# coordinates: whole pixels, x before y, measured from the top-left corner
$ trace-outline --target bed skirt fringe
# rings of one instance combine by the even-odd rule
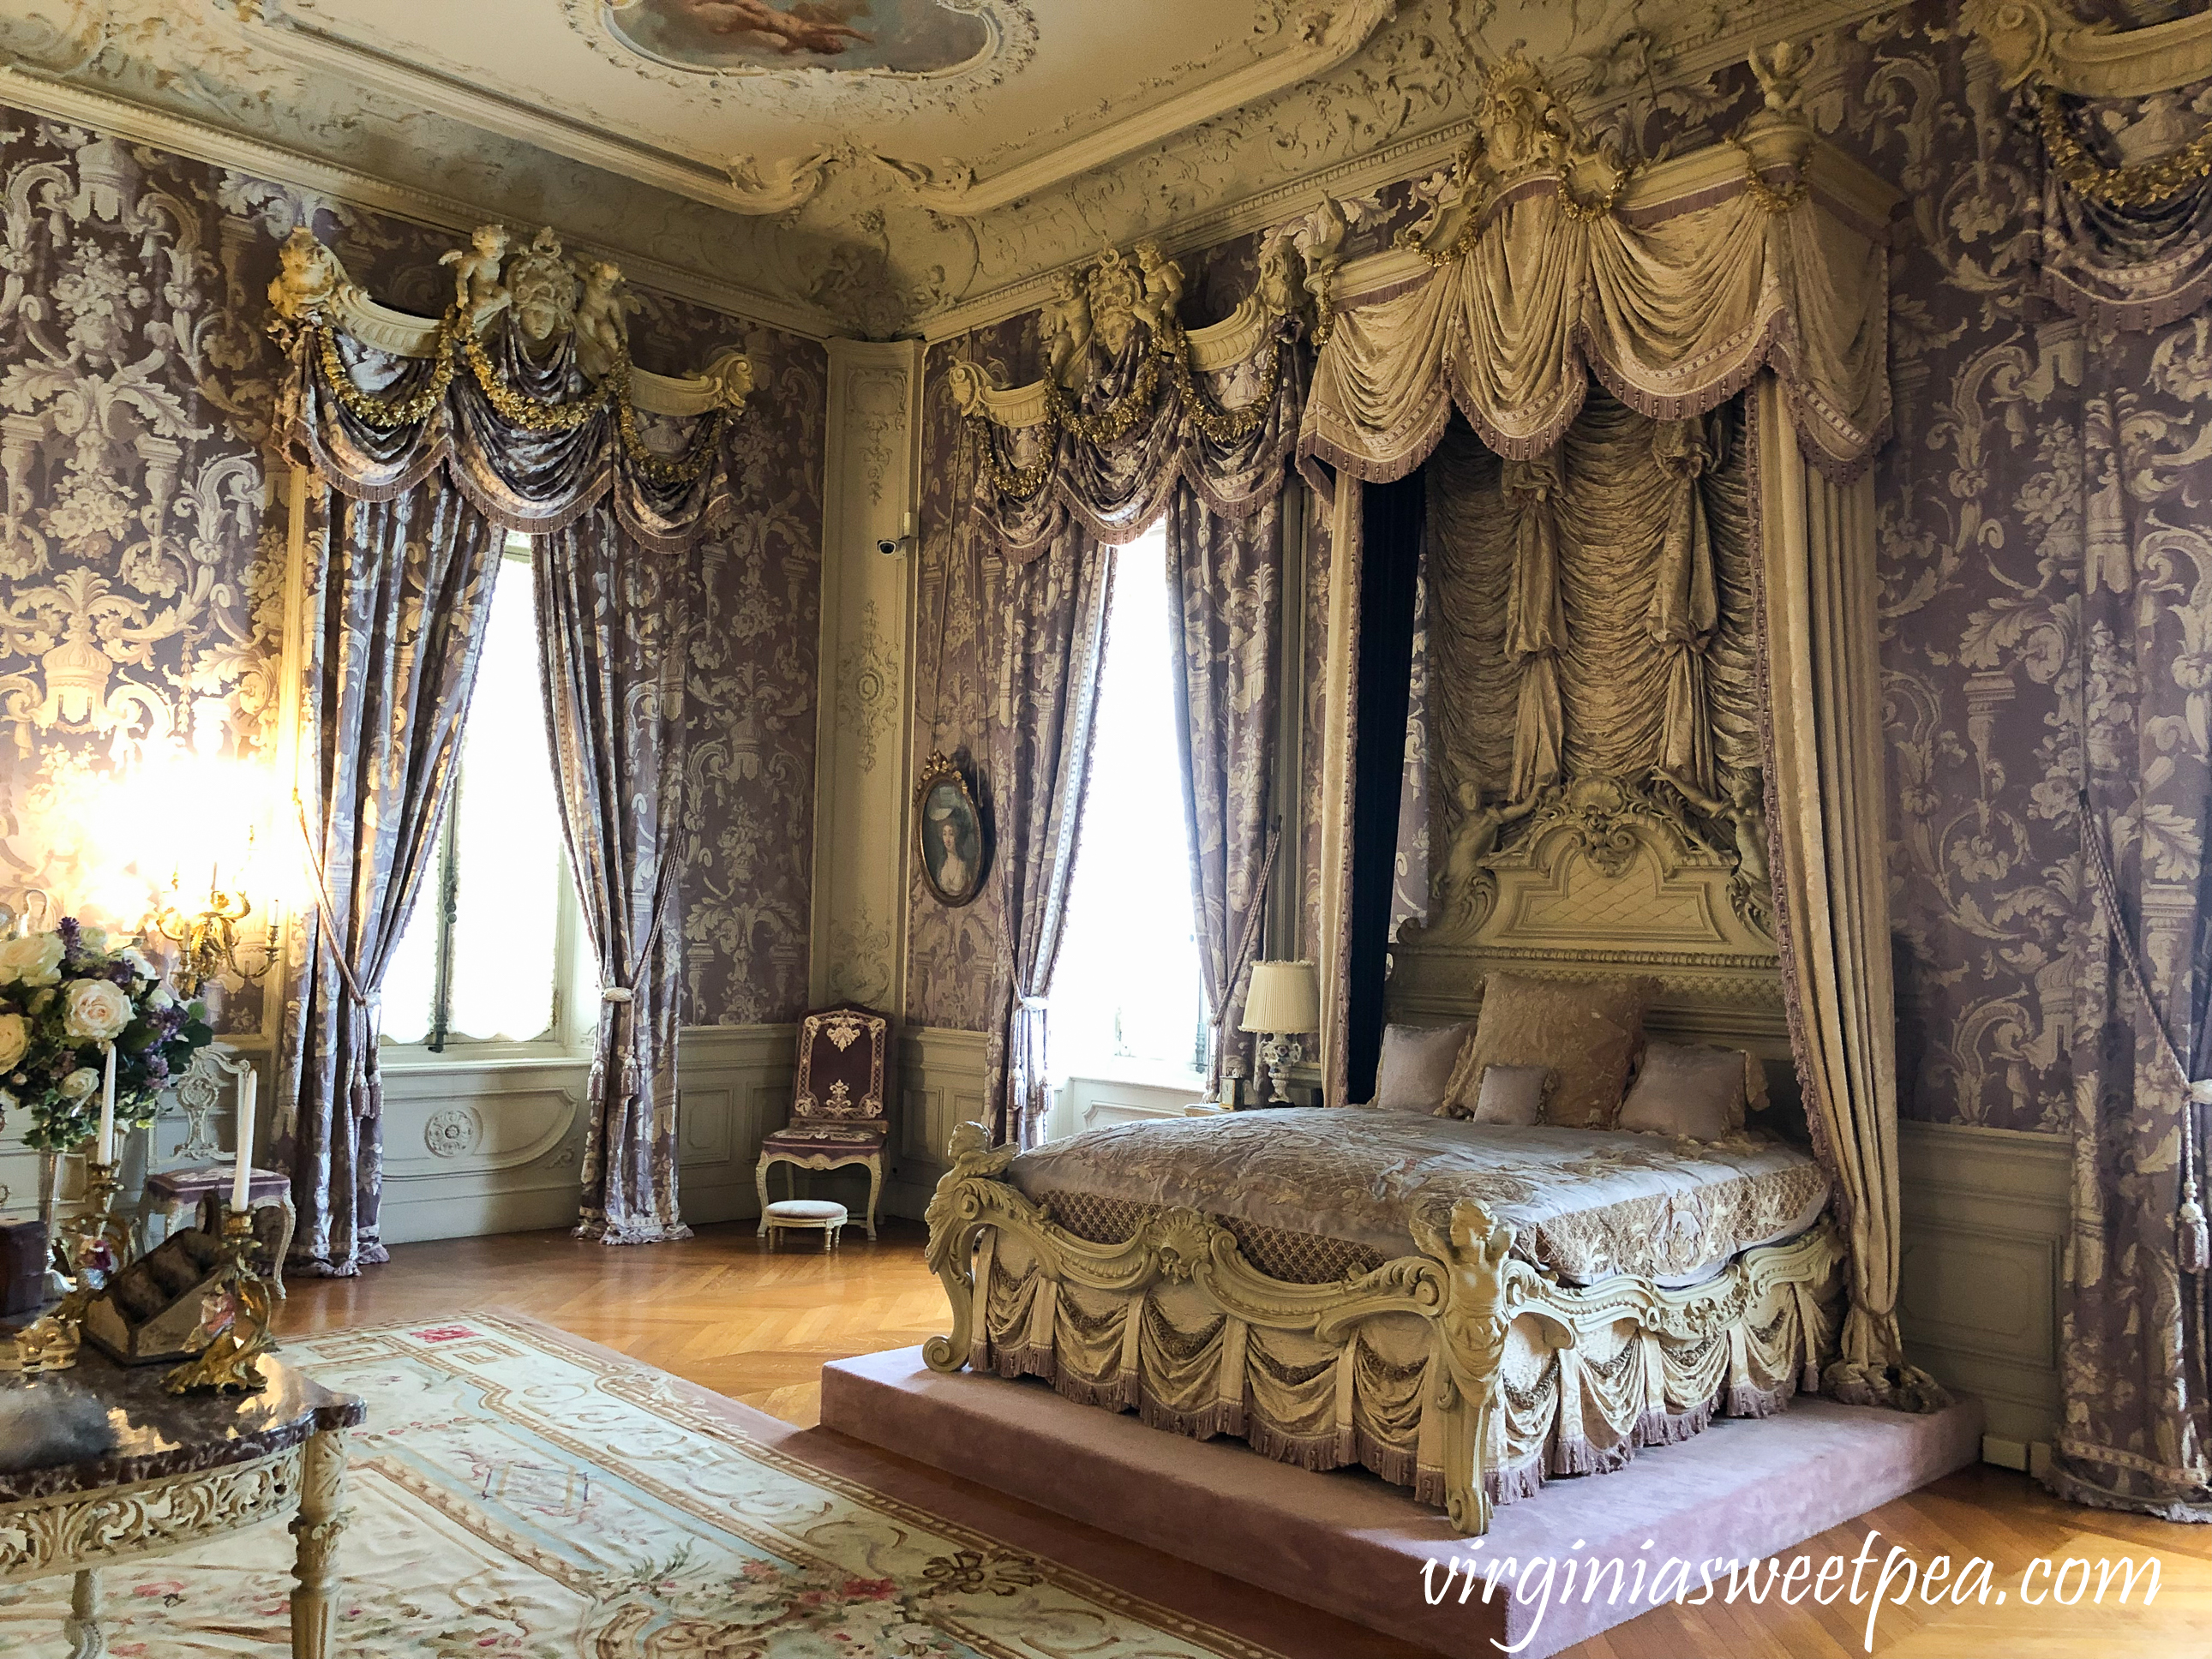
[[[1443,1506],[1447,1492],[1438,1419],[1431,1409],[1434,1332],[1426,1321],[1399,1312],[1370,1317],[1333,1344],[1301,1333],[1249,1324],[1177,1285],[1120,1291],[1079,1290],[1048,1279],[1019,1242],[1003,1237],[979,1254],[974,1370],[1039,1378],[1076,1403],[1137,1413],[1147,1425],[1196,1439],[1238,1437],[1265,1457],[1316,1471],[1360,1466],[1427,1504]],[[1549,1479],[1613,1473],[1644,1449],[1680,1443],[1705,1431],[1717,1414],[1757,1419],[1782,1412],[1798,1392],[1816,1392],[1822,1361],[1833,1343],[1832,1284],[1761,1283],[1722,1325],[1646,1326],[1632,1312],[1605,1312],[1568,1342],[1553,1346],[1545,1322],[1524,1316],[1510,1325],[1483,1460],[1484,1483],[1494,1504],[1531,1497]]]

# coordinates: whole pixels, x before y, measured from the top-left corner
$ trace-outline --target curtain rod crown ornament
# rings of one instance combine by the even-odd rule
[[[2203,12],[2147,27],[2123,31],[2106,22],[2084,23],[2057,0],[1965,0],[1961,20],[1988,51],[2008,91],[2033,79],[2056,91],[2082,97],[2121,98],[2152,95],[2212,75],[2212,12]]]
[[[629,356],[629,319],[643,309],[615,263],[590,255],[568,255],[552,228],[543,228],[528,246],[510,255],[511,238],[503,226],[486,225],[471,233],[468,247],[447,251],[439,263],[453,269],[455,302],[443,319],[421,318],[378,304],[349,276],[337,254],[302,224],[279,245],[279,272],[267,291],[281,336],[304,326],[324,331],[325,353],[336,349],[330,336],[340,332],[365,345],[402,357],[446,359],[457,344],[474,360],[483,355],[477,337],[500,314],[510,313],[526,349],[539,357],[562,335],[574,335],[576,367],[588,383],[623,401],[621,384],[627,376],[627,400],[645,414],[688,418],[718,410],[732,417],[741,413],[757,384],[756,367],[740,349],[720,352],[701,372],[680,376],[657,375],[635,368]]]

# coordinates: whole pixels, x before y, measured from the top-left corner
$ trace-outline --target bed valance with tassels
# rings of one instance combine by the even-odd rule
[[[732,502],[725,440],[753,386],[753,367],[740,352],[723,353],[696,376],[669,378],[636,369],[629,360],[626,319],[636,308],[615,264],[568,256],[550,228],[515,252],[504,228],[489,225],[442,260],[454,269],[455,300],[441,319],[420,318],[379,306],[349,279],[335,254],[304,227],[291,233],[269,294],[293,362],[278,415],[296,459],[355,500],[392,501],[444,465],[465,498],[500,528],[538,535],[564,528],[604,500],[641,545],[675,551],[725,518]]]
[[[1129,257],[1111,250],[1092,268],[1062,275],[1041,319],[1048,376],[1021,388],[994,388],[980,366],[957,362],[949,373],[950,388],[981,451],[975,507],[1017,563],[1038,556],[1071,516],[1103,543],[1131,542],[1167,511],[1176,480],[1184,479],[1212,513],[1246,520],[1279,494],[1305,389],[1296,343],[1300,289],[1291,246],[1273,238],[1254,290],[1224,321],[1186,331],[1177,319],[1184,274],[1154,243],[1140,243]]]
[[[1770,366],[1781,382],[1807,459],[1839,483],[1863,466],[1885,434],[1891,410],[1886,351],[1887,187],[1817,140],[1777,81],[1763,109],[1726,143],[1636,172],[1579,136],[1527,62],[1510,58],[1493,70],[1476,141],[1451,170],[1421,186],[1431,209],[1391,255],[1354,266],[1358,291],[1338,295],[1334,326],[1318,356],[1299,441],[1300,465],[1325,489],[1316,460],[1370,482],[1404,477],[1436,447],[1455,404],[1490,447],[1510,460],[1531,460],[1556,443],[1579,410],[1591,374],[1632,409],[1657,420],[1679,420],[1717,408]]]

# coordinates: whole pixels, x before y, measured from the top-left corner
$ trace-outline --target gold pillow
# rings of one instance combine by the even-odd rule
[[[1445,1095],[1445,1105],[1456,1115],[1471,1115],[1484,1070],[1492,1065],[1547,1066],[1555,1073],[1553,1085],[1545,1105],[1543,1121],[1552,1126],[1595,1129],[1612,1128],[1620,1107],[1631,1066],[1641,1044],[1643,1015],[1659,987],[1650,979],[1570,982],[1533,980],[1501,972],[1486,976],[1477,1030],[1462,1054]]]

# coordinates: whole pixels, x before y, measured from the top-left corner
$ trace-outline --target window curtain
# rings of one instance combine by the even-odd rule
[[[307,634],[315,649],[302,711],[316,736],[313,799],[302,798],[300,826],[312,854],[318,923],[292,968],[282,1053],[276,1160],[291,1170],[298,1223],[290,1268],[303,1274],[344,1277],[388,1259],[379,1233],[381,1137],[378,988],[433,859],[437,828],[452,793],[463,726],[487,625],[501,532],[468,500],[432,477],[377,500],[351,500],[325,488],[309,506]]]
[[[1283,554],[1281,499],[1273,497],[1241,520],[1211,513],[1194,490],[1179,487],[1166,521],[1171,586],[1170,643],[1180,692],[1174,707],[1201,977],[1213,1026],[1208,1094],[1217,1091],[1225,1060],[1234,1055],[1251,1076],[1251,1041],[1232,1022],[1257,948],[1271,867],[1279,855],[1279,828],[1271,768],[1281,687],[1279,671]]]
[[[653,553],[626,536],[603,503],[538,544],[537,618],[550,736],[568,855],[603,981],[593,1052],[578,1237],[615,1245],[689,1237],[678,1206],[676,1065],[682,980],[680,802],[684,769],[684,653],[695,601],[691,562]]]
[[[2212,1069],[2212,910],[2203,844],[2212,817],[2212,550],[2202,506],[2212,491],[2212,460],[2206,459],[2206,343],[2212,319],[2212,180],[2190,177],[2148,205],[2127,187],[2145,168],[2106,169],[2089,158],[2097,134],[2069,107],[2046,116],[2045,137],[2059,149],[2044,184],[2040,272],[2050,296],[2089,324],[2078,429],[2081,556],[2078,618],[2061,673],[2077,771],[2053,777],[2042,805],[2079,822],[2082,845],[2073,957],[2071,1227],[2063,1259],[2062,1354],[2063,1425],[2045,1480],[2061,1498],[2178,1521],[2212,1522],[2212,1276],[2203,1219]]]
[[[1225,357],[1155,313],[1125,317],[1109,349],[1104,306],[1097,310],[1101,337],[1057,384],[990,390],[974,365],[955,365],[953,387],[975,440],[974,513],[1009,561],[1007,601],[994,647],[996,714],[987,733],[999,844],[993,878],[1003,899],[1000,945],[992,996],[990,1083],[994,1131],[1003,1140],[1030,1144],[1046,1109],[1048,1001],[1084,803],[1113,547],[1130,544],[1165,517],[1170,556],[1171,628],[1182,690],[1178,739],[1197,934],[1209,1006],[1227,1044],[1242,1044],[1234,1017],[1264,901],[1282,568],[1281,498],[1304,386],[1294,322],[1249,300],[1223,328],[1240,345]]]
[[[987,1076],[997,1141],[1024,1146],[1036,1144],[1048,1102],[1047,1033],[1049,992],[1064,927],[1090,766],[1113,562],[1082,527],[1067,522],[1040,554],[1010,571],[998,670],[999,705],[988,727],[1002,920],[994,975]]]
[[[441,329],[430,356],[408,356],[354,338],[313,307],[288,313],[291,363],[278,412],[295,461],[321,482],[325,507],[309,547],[318,650],[308,713],[322,749],[321,799],[304,804],[302,831],[317,871],[319,927],[293,976],[299,1018],[287,1036],[291,1098],[279,1147],[293,1156],[303,1267],[343,1274],[384,1258],[374,1223],[379,1172],[376,989],[428,859],[429,841],[444,804],[488,609],[489,570],[506,531],[541,538],[538,562],[554,608],[540,614],[549,715],[568,841],[611,993],[600,1007],[588,1139],[597,1156],[579,1231],[617,1242],[677,1235],[672,1079],[678,972],[666,825],[683,757],[667,731],[666,685],[690,608],[671,598],[695,537],[730,516],[726,410],[646,420],[579,368],[574,332],[526,343],[512,313],[494,317],[474,348],[459,331]],[[619,787],[623,821],[604,821],[609,786]]]

